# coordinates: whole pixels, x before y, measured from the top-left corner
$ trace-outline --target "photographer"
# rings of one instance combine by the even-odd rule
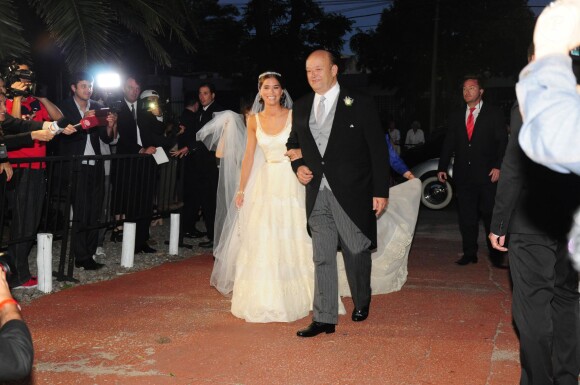
[[[7,197],[13,213],[11,240],[16,240],[35,236],[40,223],[46,187],[46,162],[12,162],[14,176],[7,187]],[[45,97],[32,96],[36,89],[34,73],[27,64],[14,64],[9,66],[7,72],[8,76],[7,80],[11,83],[8,92],[10,98],[6,100],[6,109],[13,118],[41,122],[62,119],[62,114],[58,108]],[[30,273],[28,261],[28,256],[33,244],[31,241],[13,243],[8,247],[13,259],[14,271],[10,281],[11,288],[29,289],[37,287],[37,278]],[[46,142],[33,137],[33,142],[9,149],[8,155],[11,160],[17,159],[47,157]]]
[[[47,141],[51,140],[54,135],[53,130],[53,125],[57,122],[46,122],[42,123],[30,121],[25,121],[20,119],[16,119],[7,114],[4,104],[0,103],[0,174],[6,171],[6,180],[10,181],[13,175],[13,171],[11,166],[8,162],[8,155],[5,148],[10,148],[32,144],[35,139]]]
[[[11,296],[6,278],[6,273],[3,267],[0,270],[0,381],[14,380],[21,379],[29,375],[31,371],[33,362],[33,348],[32,339],[28,328],[22,319],[19,306],[15,300]]]
[[[166,128],[166,123],[164,119],[163,111],[159,102],[159,96],[157,92],[153,90],[145,90],[140,95],[140,111],[138,115],[143,140],[147,145],[155,147],[162,147],[167,153],[176,143],[176,138],[165,136]]]
[[[140,111],[138,115],[139,125],[142,135],[143,142],[149,146],[160,147],[168,154],[172,147],[176,144],[176,140],[175,136],[166,136],[167,123],[164,118],[165,116],[160,102],[158,93],[154,90],[145,90],[140,95]],[[173,170],[168,162],[157,166],[157,177],[156,175],[157,186],[155,186],[153,200],[157,205],[154,210],[166,209],[169,201],[173,193],[170,187],[174,185],[174,179]],[[154,220],[152,226],[162,222],[158,220]],[[154,173],[154,170],[149,170]],[[143,206],[148,208],[148,205]]]

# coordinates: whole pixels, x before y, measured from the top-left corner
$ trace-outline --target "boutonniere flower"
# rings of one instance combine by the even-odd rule
[[[347,96],[343,99],[345,106],[350,107],[354,103],[354,99],[348,96]]]

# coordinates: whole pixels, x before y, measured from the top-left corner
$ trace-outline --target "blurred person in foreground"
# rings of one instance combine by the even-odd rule
[[[580,363],[577,355],[579,318],[578,293],[578,277],[571,264],[567,247],[567,234],[571,225],[573,211],[580,203],[580,179],[577,175],[557,173],[529,159],[523,152],[518,141],[522,120],[517,103],[510,124],[512,131],[502,166],[502,176],[499,180],[489,238],[494,249],[508,252],[513,288],[512,313],[519,335],[520,344],[521,384],[577,384]],[[533,61],[533,45],[528,52],[528,61]],[[509,248],[505,239],[509,232]]]
[[[543,11],[538,20],[534,34],[534,42],[536,49],[536,59],[522,70],[516,89],[524,121],[519,137],[520,144],[524,152],[533,160],[561,173],[573,173],[580,175],[580,106],[580,99],[578,81],[580,77],[580,60],[578,47],[580,46],[580,0],[562,0],[553,3]],[[580,271],[580,210],[575,214],[569,245],[574,265]],[[570,53],[575,53],[574,60],[571,60]]]
[[[20,308],[17,302],[12,298],[6,278],[6,273],[4,269],[0,267],[0,381],[18,380],[24,378],[29,375],[32,369],[33,359],[34,354],[32,340],[30,332],[23,320],[20,312]]]

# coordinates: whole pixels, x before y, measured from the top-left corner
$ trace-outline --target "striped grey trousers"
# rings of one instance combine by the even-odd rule
[[[313,321],[335,324],[338,324],[338,283],[337,260],[337,247],[340,242],[344,259],[347,277],[354,304],[357,309],[369,306],[371,297],[370,278],[372,262],[371,253],[369,249],[371,242],[358,228],[351,220],[336,199],[331,190],[325,188],[319,192],[312,212],[309,218],[309,225],[311,232],[313,244],[313,256],[315,268],[315,287],[313,307]]]

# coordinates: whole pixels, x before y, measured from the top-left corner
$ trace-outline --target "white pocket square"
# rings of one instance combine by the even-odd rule
[[[352,124],[351,123],[350,128],[354,128],[354,125]]]

